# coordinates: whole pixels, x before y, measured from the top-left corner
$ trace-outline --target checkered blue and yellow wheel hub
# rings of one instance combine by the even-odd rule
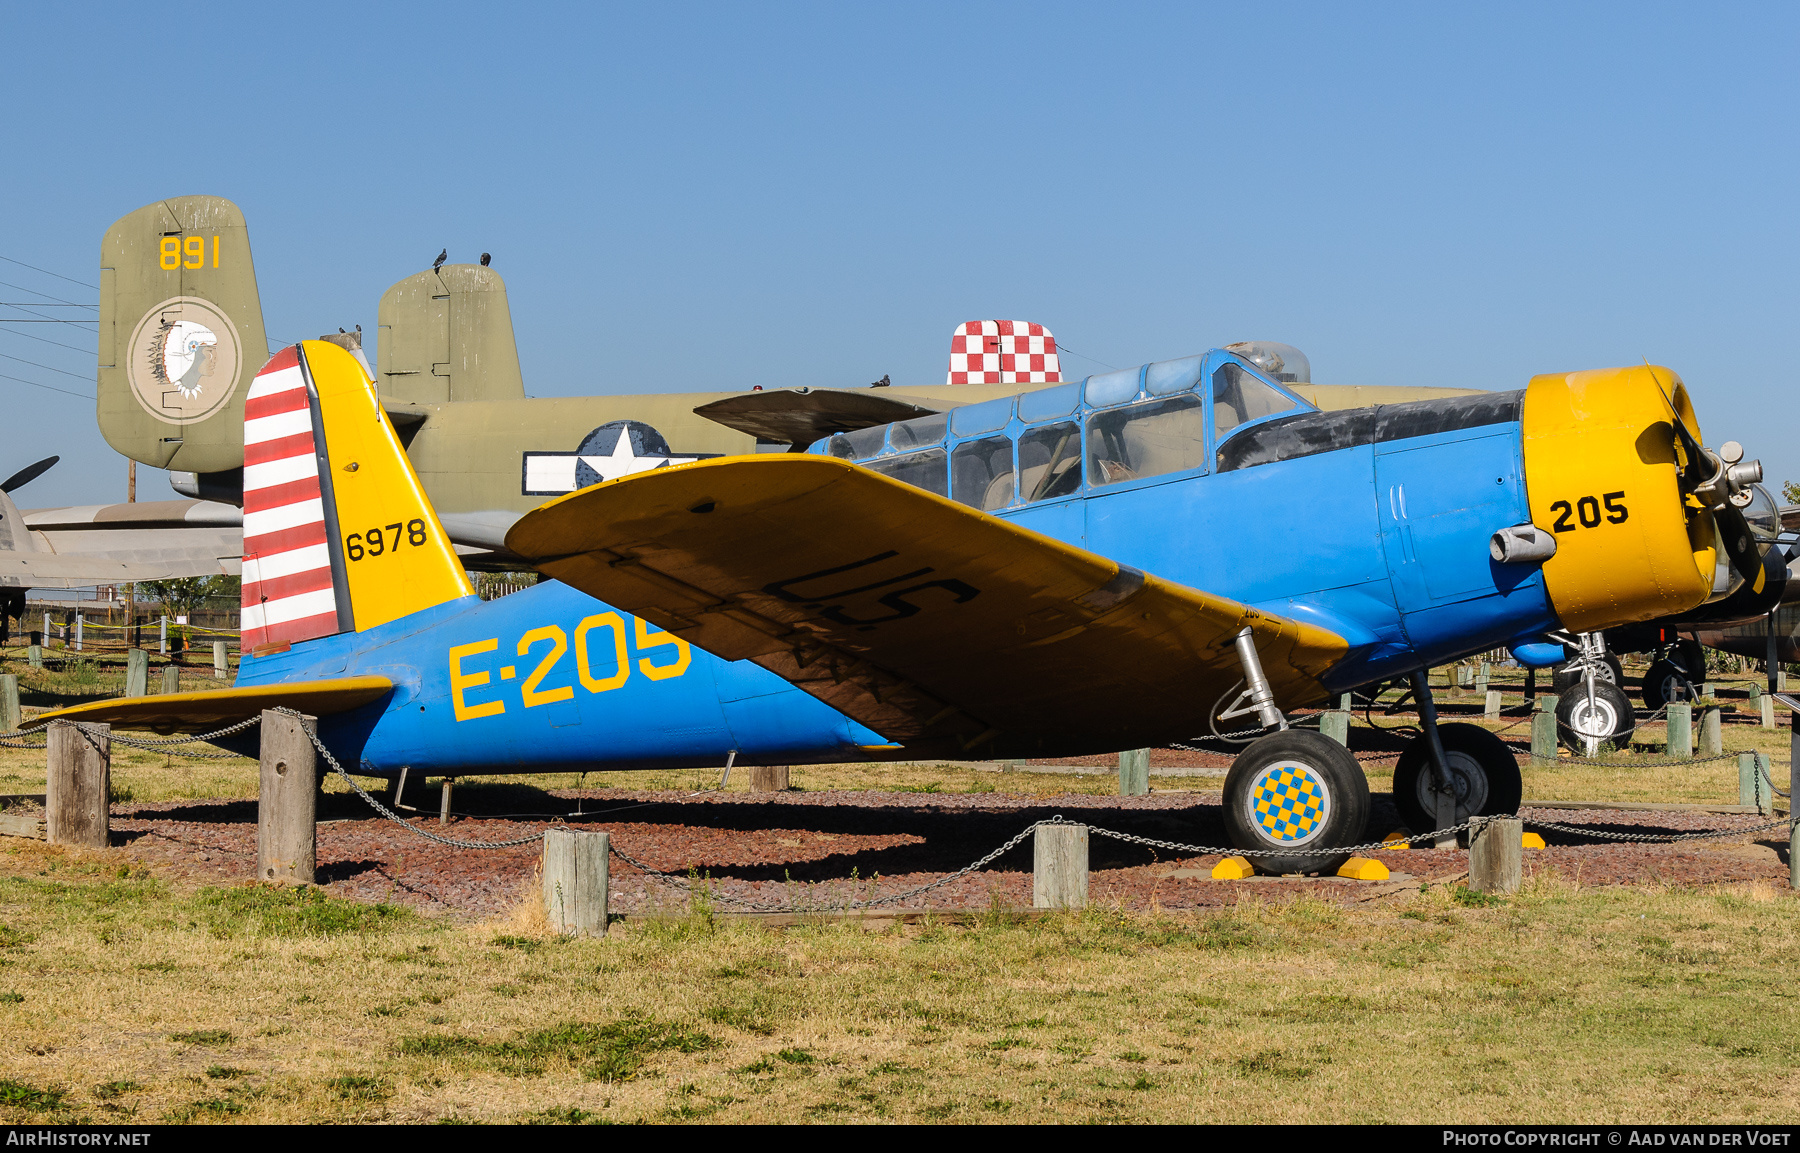
[[[1284,760],[1264,768],[1252,782],[1246,800],[1251,822],[1269,840],[1282,846],[1303,844],[1322,834],[1331,812],[1331,799],[1322,774],[1298,761]]]

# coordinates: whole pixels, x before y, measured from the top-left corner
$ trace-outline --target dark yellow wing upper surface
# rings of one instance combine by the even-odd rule
[[[375,700],[392,690],[393,684],[387,677],[360,676],[320,681],[280,683],[148,696],[106,699],[40,714],[30,720],[33,725],[57,719],[149,729],[165,733],[205,733],[257,716],[265,709],[284,707],[317,717],[346,712]]]
[[[580,490],[529,513],[508,534],[506,545],[547,574],[651,621],[721,657],[754,661],[919,755],[1060,755],[1138,747],[1204,732],[1210,709],[1241,675],[1232,638],[1249,625],[1279,700],[1287,708],[1324,698],[1317,677],[1347,650],[1336,634],[1168,582],[832,457],[789,454],[728,458],[667,468]]]

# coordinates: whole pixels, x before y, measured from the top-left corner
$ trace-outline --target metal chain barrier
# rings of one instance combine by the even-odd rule
[[[307,735],[317,751],[354,792],[384,817],[430,840],[450,847],[473,849],[492,849],[514,847],[541,840],[544,833],[538,832],[520,838],[498,842],[470,841],[438,835],[410,823],[367,792],[348,774],[314,731],[302,724],[301,728]],[[303,714],[284,708],[271,711],[299,720]]]
[[[1116,840],[1177,852],[1201,855],[1241,856],[1246,858],[1284,856],[1322,856],[1392,849],[1397,845],[1446,836],[1466,831],[1487,818],[1473,818],[1464,823],[1445,829],[1352,846],[1342,846],[1314,849],[1268,849],[1264,850],[1190,845],[1147,838],[1089,825],[1090,832]]]
[[[211,733],[166,739],[133,737],[115,732],[109,737],[112,743],[153,751],[165,751],[176,746],[205,743],[246,730],[260,724],[260,717],[253,718]],[[43,735],[48,727],[58,725],[74,727],[84,732],[93,732],[96,728],[86,723],[58,718],[38,727],[19,729],[17,737],[0,737],[0,746],[27,749],[44,749],[48,743],[25,743],[24,738]],[[226,759],[247,757],[247,754],[226,751],[217,753],[187,752],[182,756],[198,759]]]
[[[1019,844],[1041,826],[1071,823],[1059,814],[1046,820],[1035,822],[989,853],[959,870],[904,892],[867,900],[847,902],[833,907],[847,911],[873,908],[909,899],[940,887],[980,870]],[[688,879],[661,871],[642,863],[613,845],[610,851],[645,874],[671,883],[683,891],[692,893],[693,885]],[[732,904],[759,911],[804,911],[795,909],[792,902],[756,902],[719,892],[710,892],[708,896]]]
[[[1734,829],[1714,830],[1680,834],[1637,834],[1612,832],[1581,826],[1570,826],[1552,822],[1521,818],[1524,824],[1537,828],[1572,834],[1616,841],[1665,844],[1740,836],[1782,827],[1792,827],[1800,818],[1790,816],[1759,825]]]
[[[1791,799],[1791,792],[1782,790],[1776,785],[1770,775],[1766,766],[1767,758],[1759,753],[1755,753],[1756,763],[1758,771],[1773,793],[1777,796]],[[1790,791],[1792,786],[1792,779],[1790,779]],[[1790,771],[1792,775],[1792,766]]]

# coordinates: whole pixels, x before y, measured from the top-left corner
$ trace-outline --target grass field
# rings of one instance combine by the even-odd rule
[[[668,921],[619,923],[605,940],[562,941],[543,933],[541,910],[524,894],[510,920],[480,925],[262,886],[187,887],[147,873],[121,850],[78,852],[0,837],[0,1090],[0,1121],[533,1121],[548,1122],[818,1121],[1787,1122],[1796,1114],[1800,1039],[1791,976],[1800,960],[1800,899],[1762,883],[1697,889],[1587,887],[1549,874],[1505,901],[1446,886],[1355,907],[1247,899],[1223,913],[1026,915],[998,908],[969,922],[866,927],[832,921],[773,931],[714,915],[703,903]],[[1637,753],[1615,766],[1548,765],[1527,770],[1527,798],[1736,801],[1735,765],[1679,765]],[[977,771],[968,767],[868,765],[795,769],[796,787],[1039,793],[1112,792],[1111,777]],[[112,779],[121,800],[255,796],[256,766],[119,749]],[[42,752],[0,751],[0,793],[42,789]],[[686,789],[716,785],[716,775],[685,772],[591,776],[587,783]],[[1728,747],[1763,747],[1786,785],[1786,732],[1728,726]],[[510,782],[566,788],[569,777],[517,777]],[[458,796],[477,806],[482,786],[469,781]]]
[[[1800,1047],[1791,977],[1800,956],[1800,901],[1760,885],[1711,892],[1583,888],[1553,877],[1504,902],[1442,887],[1389,907],[1243,903],[1221,914],[1129,917],[1104,910],[1028,919],[997,910],[971,925],[923,924],[870,932],[840,922],[773,931],[715,919],[704,907],[671,922],[620,925],[603,941],[546,939],[526,902],[513,923],[473,926],[255,885],[178,891],[105,852],[80,854],[9,840],[0,850],[0,1017],[10,1041],[0,1062],[0,1112],[9,1121],[850,1121],[1788,1121],[1795,1115]]]

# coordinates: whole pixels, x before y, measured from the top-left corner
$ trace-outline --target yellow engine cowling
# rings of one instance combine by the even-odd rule
[[[1552,533],[1558,549],[1542,567],[1548,596],[1565,629],[1589,631],[1685,612],[1701,604],[1711,592],[1715,561],[1715,533],[1711,513],[1683,496],[1677,480],[1681,451],[1671,419],[1671,405],[1697,437],[1699,428],[1681,378],[1667,368],[1636,367],[1534,376],[1527,388],[1523,411],[1523,462],[1532,521],[1539,529]]]

